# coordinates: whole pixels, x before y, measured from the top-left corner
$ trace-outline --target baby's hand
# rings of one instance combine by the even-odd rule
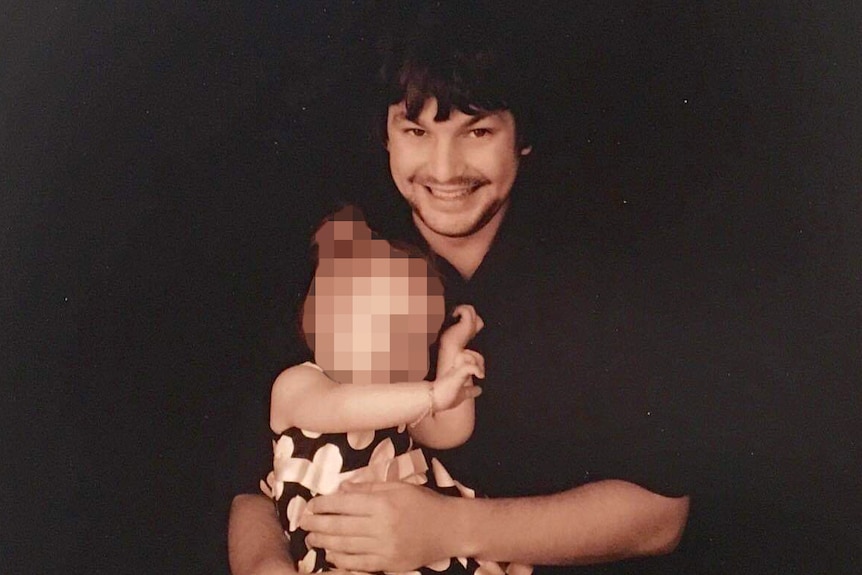
[[[484,378],[485,373],[483,356],[474,350],[461,350],[455,358],[454,365],[444,374],[432,383],[433,411],[438,412],[454,408],[466,399],[474,398],[481,394],[481,388],[473,384],[473,377]]]
[[[463,349],[475,336],[484,327],[484,323],[472,305],[463,304],[456,307],[452,315],[458,318],[458,322],[447,329],[440,337],[440,346],[441,350],[457,349]]]

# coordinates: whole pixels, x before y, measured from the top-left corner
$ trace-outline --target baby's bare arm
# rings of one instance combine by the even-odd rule
[[[455,361],[455,365],[445,374],[433,383],[434,410],[411,428],[411,436],[421,444],[438,449],[448,449],[462,444],[472,435],[475,418],[474,399],[481,394],[481,388],[473,384],[473,377],[484,378],[484,361],[481,355],[471,350],[461,350]]]
[[[291,426],[320,433],[338,433],[389,428],[417,421],[429,411],[432,383],[426,381],[385,384],[338,384],[313,367],[300,365],[286,370],[279,375],[272,387],[270,423],[273,432],[280,433]],[[469,378],[471,374],[479,374],[477,366],[462,366],[454,377]]]
[[[472,378],[463,382],[465,388],[462,392],[463,400],[450,409],[434,413],[432,417],[426,417],[412,429],[411,434],[415,440],[424,445],[440,449],[452,448],[462,444],[471,436],[475,422],[475,407],[474,398],[482,391],[474,388]],[[452,313],[459,318],[458,322],[441,334],[437,365],[438,380],[448,374],[462,362],[474,363],[478,369],[479,377],[484,377],[484,358],[477,352],[465,349],[467,345],[484,326],[482,319],[471,305],[460,305]]]

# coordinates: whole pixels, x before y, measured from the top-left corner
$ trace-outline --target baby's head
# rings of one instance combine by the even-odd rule
[[[302,328],[317,363],[335,380],[344,383],[379,383],[422,380],[428,371],[428,347],[435,339],[444,317],[443,286],[427,260],[414,250],[397,248],[373,234],[356,208],[348,206],[327,219],[315,235],[318,257],[318,265],[303,307]]]

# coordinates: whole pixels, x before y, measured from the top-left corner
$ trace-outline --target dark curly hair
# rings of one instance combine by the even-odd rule
[[[436,98],[438,107],[435,121],[446,121],[454,108],[470,116],[482,112],[509,110],[515,118],[518,149],[533,145],[534,113],[532,107],[535,85],[530,77],[533,67],[526,61],[528,52],[517,45],[515,34],[506,30],[501,21],[486,13],[454,4],[448,11],[438,5],[406,24],[407,32],[387,38],[382,44],[383,62],[379,70],[378,101],[384,109],[401,102],[405,102],[408,120],[416,120],[428,98]],[[385,115],[376,128],[382,141],[386,141]]]

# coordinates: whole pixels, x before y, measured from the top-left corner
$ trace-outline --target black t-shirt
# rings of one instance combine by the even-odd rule
[[[477,399],[475,432],[464,445],[436,454],[458,480],[489,497],[548,495],[601,479],[623,479],[670,497],[691,493],[690,438],[673,399],[686,382],[680,381],[674,364],[681,330],[665,328],[674,306],[665,293],[665,286],[624,251],[584,240],[559,243],[537,237],[535,226],[514,209],[509,214],[488,254],[468,282],[442,258],[436,262],[443,275],[448,306],[471,303],[486,323],[470,346],[485,356],[486,370],[482,396]],[[609,573],[683,572],[683,558],[679,555],[587,567],[539,567],[536,572]]]
[[[437,259],[444,278],[448,306],[471,303],[485,322],[485,328],[470,345],[485,356],[487,376],[481,384],[485,392],[476,402],[476,428],[464,446],[438,454],[460,481],[490,496],[519,496],[553,493],[601,479],[625,479],[664,495],[677,496],[689,493],[678,429],[667,401],[676,383],[658,345],[652,341],[647,310],[638,307],[639,296],[628,296],[627,286],[634,286],[634,272],[623,257],[609,253],[599,254],[585,245],[552,246],[532,238],[516,217],[505,222],[496,241],[473,277],[466,282],[449,264]]]

